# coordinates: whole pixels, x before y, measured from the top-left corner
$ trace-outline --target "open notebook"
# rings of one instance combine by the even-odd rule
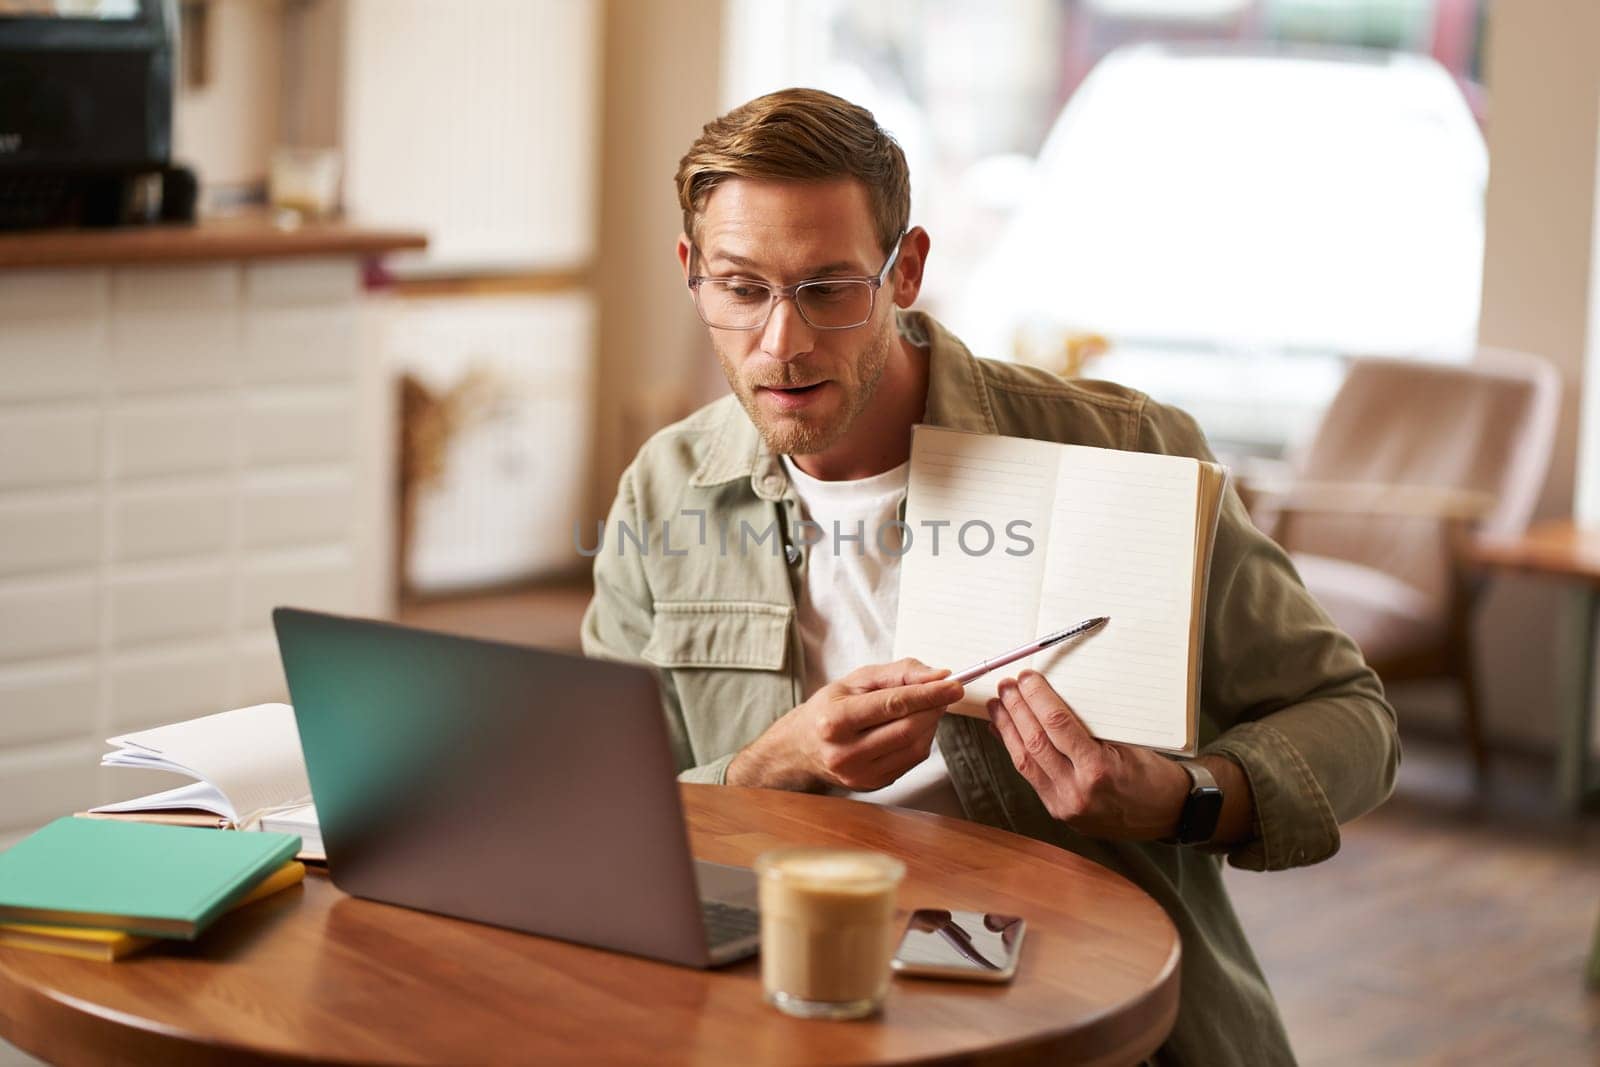
[[[1219,465],[1190,458],[1103,449],[918,426],[914,431],[906,517],[912,540],[902,559],[894,654],[957,670],[1093,616],[1111,617],[1102,629],[991,673],[969,684],[957,712],[982,717],[999,681],[1030,668],[1044,674],[1098,738],[1189,754],[1196,749],[1200,652],[1207,576],[1226,472]]]
[[[151,795],[92,808],[87,815],[300,834],[304,844],[299,858],[319,860],[323,857],[305,764],[291,706],[272,702],[228,711],[109,738],[114,750],[103,755],[101,765],[166,771],[197,779],[193,783]]]

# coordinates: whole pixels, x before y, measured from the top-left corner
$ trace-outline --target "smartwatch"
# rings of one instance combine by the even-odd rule
[[[1176,761],[1189,776],[1191,785],[1182,809],[1176,835],[1165,840],[1170,844],[1193,845],[1207,843],[1214,835],[1223,805],[1223,794],[1214,777],[1205,766],[1195,761],[1181,759]]]

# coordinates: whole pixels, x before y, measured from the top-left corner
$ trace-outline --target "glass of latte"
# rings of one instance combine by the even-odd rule
[[[890,980],[890,961],[894,949],[897,894],[905,869],[900,861],[875,852],[825,848],[789,848],[764,853],[756,859],[761,919],[761,963],[765,999],[785,1013],[806,1018],[849,1019],[870,1015],[880,1008]]]

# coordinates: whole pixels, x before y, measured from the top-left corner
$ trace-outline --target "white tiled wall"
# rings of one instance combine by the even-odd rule
[[[388,611],[391,540],[390,399],[374,347],[354,261],[327,259],[136,268],[0,271],[0,839],[8,839],[60,813],[169,785],[157,775],[96,769],[103,738],[130,730],[286,695],[270,626],[270,608],[283,603],[362,613]]]

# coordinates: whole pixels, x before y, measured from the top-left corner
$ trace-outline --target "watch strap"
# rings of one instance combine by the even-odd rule
[[[1190,794],[1200,789],[1215,789],[1220,791],[1220,787],[1211,771],[1197,760],[1179,759],[1178,763],[1189,775],[1191,783]]]
[[[1195,760],[1177,759],[1178,763],[1190,777],[1190,788],[1181,812],[1177,832],[1174,836],[1164,839],[1164,843],[1184,845],[1204,844],[1214,836],[1221,810],[1222,792],[1214,776],[1208,768]]]

